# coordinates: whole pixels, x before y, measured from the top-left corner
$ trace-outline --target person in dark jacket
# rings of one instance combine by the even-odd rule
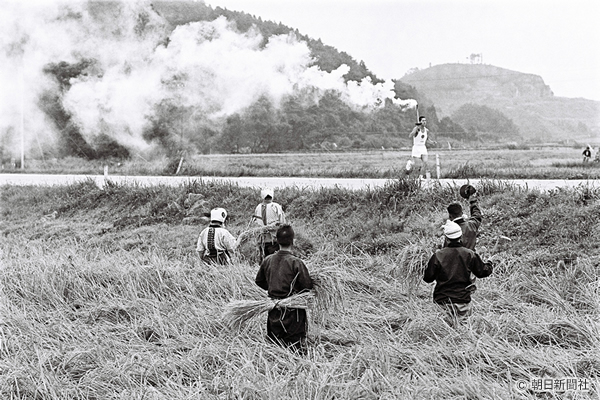
[[[462,240],[463,246],[471,250],[475,251],[475,248],[477,240],[478,231],[483,219],[481,211],[478,205],[478,200],[477,193],[474,193],[469,196],[467,200],[470,206],[470,218],[463,214],[463,210],[460,203],[451,203],[447,208],[449,220],[458,224],[462,231]],[[476,289],[476,277],[472,274],[471,274],[469,290],[473,293]],[[446,237],[444,243],[444,247],[448,247],[449,241]]]
[[[429,260],[423,278],[426,283],[436,282],[433,294],[433,301],[445,309],[449,317],[448,321],[451,326],[471,315],[471,291],[467,287],[471,285],[470,276],[471,272],[478,278],[488,277],[493,272],[493,266],[491,262],[483,262],[479,255],[473,251],[463,246],[461,239],[462,231],[459,225],[448,220],[444,226],[444,235],[449,241],[448,246],[436,251]]]
[[[293,244],[294,234],[293,228],[287,224],[281,226],[276,233],[277,241],[280,247],[279,251],[266,257],[261,264],[255,280],[256,284],[263,289],[267,290],[269,297],[275,299],[283,299],[298,293],[312,289],[312,280],[303,261],[291,253],[291,248]],[[277,306],[268,312],[267,323],[267,337],[276,343],[292,348],[304,353],[308,322],[306,310]]]
[[[583,156],[583,162],[585,163],[590,161],[592,155],[591,150],[592,149],[590,145],[587,145],[582,154]]]
[[[460,226],[462,233],[462,242],[464,247],[475,251],[477,235],[483,219],[481,211],[478,205],[477,192],[468,197],[468,201],[470,206],[470,217],[463,215],[463,210],[460,203],[451,203],[447,208],[449,220],[456,223]],[[444,247],[448,246],[449,240],[445,239]]]

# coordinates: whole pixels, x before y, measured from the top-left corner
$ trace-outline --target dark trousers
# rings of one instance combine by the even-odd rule
[[[267,319],[267,337],[274,342],[287,347],[291,347],[300,352],[304,352],[308,323],[306,310],[282,307],[276,307],[269,311]]]
[[[273,254],[279,250],[280,248],[279,244],[276,242],[269,242],[265,243],[262,243],[260,246],[261,256],[261,260],[268,256],[269,255]]]
[[[209,255],[204,255],[202,258],[203,261],[207,263],[223,265],[229,264],[230,260],[228,253],[224,252],[226,253],[212,253]]]

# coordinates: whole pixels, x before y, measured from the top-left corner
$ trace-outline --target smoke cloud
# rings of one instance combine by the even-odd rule
[[[86,140],[90,142],[100,134],[107,135],[131,150],[143,152],[151,147],[142,135],[160,104],[167,103],[194,111],[186,117],[215,127],[227,116],[245,109],[262,96],[268,97],[276,106],[287,96],[302,93],[311,93],[306,101],[316,102],[327,90],[337,90],[345,102],[355,108],[375,107],[387,98],[402,106],[414,106],[414,101],[394,99],[393,82],[373,84],[368,78],[358,82],[344,82],[343,76],[350,69],[344,65],[328,74],[311,65],[309,46],[292,35],[273,36],[264,46],[264,39],[256,29],[240,34],[223,16],[211,22],[196,22],[179,26],[171,31],[168,25],[152,8],[148,1],[124,2],[59,2],[29,3],[11,2],[4,4],[0,20],[0,83],[3,92],[0,101],[0,134],[4,147],[15,151],[21,116],[25,116],[24,130],[27,150],[35,152],[56,143],[56,132],[38,105],[44,93],[55,93]],[[43,72],[47,65],[63,61],[72,64],[91,59],[91,65],[61,88],[56,79]]]

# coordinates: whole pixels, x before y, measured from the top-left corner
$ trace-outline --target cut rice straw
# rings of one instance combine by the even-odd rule
[[[331,312],[343,309],[345,301],[344,289],[340,276],[340,270],[335,265],[321,268],[310,267],[309,271],[313,285],[313,290],[296,294],[284,299],[277,300],[265,297],[259,300],[234,300],[227,304],[223,313],[223,321],[229,328],[238,329],[253,318],[269,311],[276,306],[312,310],[311,320],[323,322],[326,316]]]
[[[284,299],[277,299],[265,298],[261,300],[240,300],[232,301],[226,305],[222,318],[224,323],[229,327],[233,329],[239,329],[246,323],[253,318],[269,311],[276,307],[280,307],[302,309],[307,309],[309,305],[314,299],[314,293],[308,291],[293,295]]]
[[[272,233],[277,230],[278,226],[270,225],[272,226],[259,226],[252,228],[246,230],[239,234],[238,239],[238,246],[245,243],[250,242],[258,242],[262,235],[266,233]]]

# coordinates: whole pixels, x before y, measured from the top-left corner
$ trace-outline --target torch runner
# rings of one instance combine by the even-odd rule
[[[426,144],[428,139],[428,130],[426,127],[426,117],[419,115],[418,104],[415,101],[416,107],[417,121],[409,136],[413,142],[411,156],[406,165],[406,174],[410,175],[415,159],[421,159],[420,173],[421,179],[427,179],[427,184],[429,181],[430,175],[427,167],[428,155]]]
[[[436,177],[439,181],[441,173],[440,168],[440,162],[439,155],[436,151],[435,155],[436,161]],[[418,102],[416,104],[416,114],[417,120],[416,124],[417,126],[420,125],[420,117],[419,113]],[[407,171],[408,169],[408,164],[407,166]]]

